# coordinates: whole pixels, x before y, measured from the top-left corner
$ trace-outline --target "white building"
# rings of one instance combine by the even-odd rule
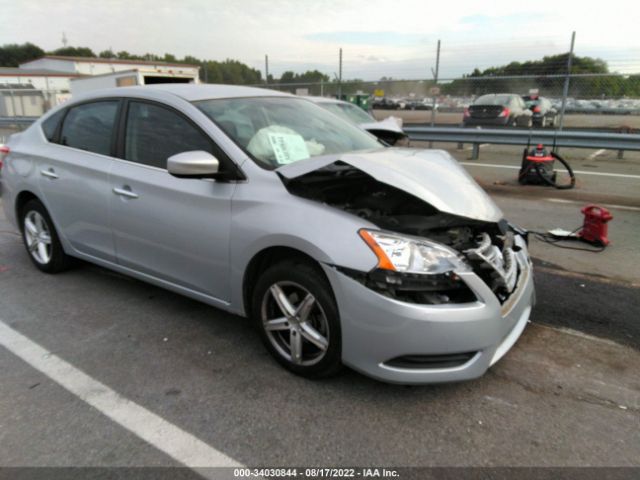
[[[151,61],[130,60],[47,55],[41,58],[20,64],[20,70],[42,69],[71,74],[87,76],[101,75],[130,70],[137,70],[142,76],[144,84],[178,82],[199,83],[199,66],[186,64]]]
[[[187,64],[147,61],[94,58],[47,55],[41,58],[23,63],[17,68],[0,68],[0,116],[38,116],[54,106],[68,100],[71,95],[101,88],[159,83],[199,83],[199,66]]]
[[[48,90],[69,91],[71,79],[80,77],[82,75],[75,73],[70,73],[53,70],[37,68],[38,69],[8,68],[0,67],[0,89],[9,88],[13,85],[22,86],[28,86],[40,90]]]

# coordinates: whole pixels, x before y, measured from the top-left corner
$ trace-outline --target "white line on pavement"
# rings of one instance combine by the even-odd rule
[[[591,154],[587,157],[590,161],[591,160],[595,158],[600,155],[606,151],[605,149],[600,149]]]
[[[557,203],[574,204],[583,204],[586,202],[581,201],[565,199],[551,198],[547,198],[544,200],[551,202]],[[612,204],[604,204],[605,207],[617,209],[621,210],[636,211],[640,211],[639,207],[628,206]]]
[[[242,465],[194,436],[141,406],[129,400],[45,349],[0,320],[0,345],[8,350],[61,386],[118,424],[182,464],[190,468],[207,467],[237,467]]]
[[[616,177],[634,179],[640,179],[640,175],[621,174],[604,172],[594,172],[573,170],[575,174],[587,175],[602,176]],[[492,168],[516,169],[520,170],[519,166],[492,164],[479,163],[471,162],[458,162],[461,164],[467,166],[472,166]]]

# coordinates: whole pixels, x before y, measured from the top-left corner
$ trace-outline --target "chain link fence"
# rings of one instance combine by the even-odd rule
[[[307,83],[277,83],[253,85],[294,94],[346,99],[353,100],[358,95],[357,101],[380,119],[391,115],[399,117],[407,124],[424,124],[433,122],[438,125],[461,125],[463,111],[479,96],[490,93],[510,93],[524,95],[534,92],[549,99],[552,106],[560,116],[562,109],[564,82],[569,82],[565,108],[566,120],[563,125],[568,128],[602,129],[621,131],[640,131],[640,75],[604,74],[576,74],[568,77],[564,75],[494,76],[468,76],[460,78],[440,79],[437,83],[432,80],[339,81]],[[17,88],[0,88],[0,126],[19,125],[40,116],[53,107],[69,99],[71,95],[66,91],[37,89],[24,85]]]
[[[565,110],[568,121],[567,127],[581,128],[626,129],[640,129],[640,75],[604,74],[577,74],[568,76],[564,75],[494,76],[469,76],[461,78],[441,79],[437,83],[432,80],[398,80],[325,82],[309,83],[263,84],[259,86],[295,94],[338,98],[340,92],[343,99],[348,100],[355,95],[368,96],[368,107],[378,119],[391,114],[401,117],[407,123],[425,123],[431,121],[433,107],[435,102],[434,122],[438,124],[461,124],[463,111],[481,95],[496,93],[511,93],[525,96],[533,93],[547,98],[560,116],[562,109],[564,82],[569,81]]]

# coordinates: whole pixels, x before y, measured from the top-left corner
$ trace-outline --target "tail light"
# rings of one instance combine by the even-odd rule
[[[541,111],[541,110],[540,106],[534,106],[533,111],[535,113],[540,113]]]
[[[498,116],[501,117],[508,117],[510,113],[510,110],[506,107],[504,107],[502,111]]]
[[[2,169],[4,162],[5,158],[7,157],[10,152],[10,148],[6,145],[2,145],[1,147],[0,145],[0,170]]]
[[[463,117],[469,117],[470,115],[469,108],[467,107],[464,108]]]

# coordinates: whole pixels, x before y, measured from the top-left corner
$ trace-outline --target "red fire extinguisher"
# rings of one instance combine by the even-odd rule
[[[610,243],[607,237],[608,233],[608,227],[607,223],[614,218],[606,208],[591,204],[584,207],[580,210],[585,215],[583,227],[579,235],[580,238],[585,241],[592,244],[605,246]]]

